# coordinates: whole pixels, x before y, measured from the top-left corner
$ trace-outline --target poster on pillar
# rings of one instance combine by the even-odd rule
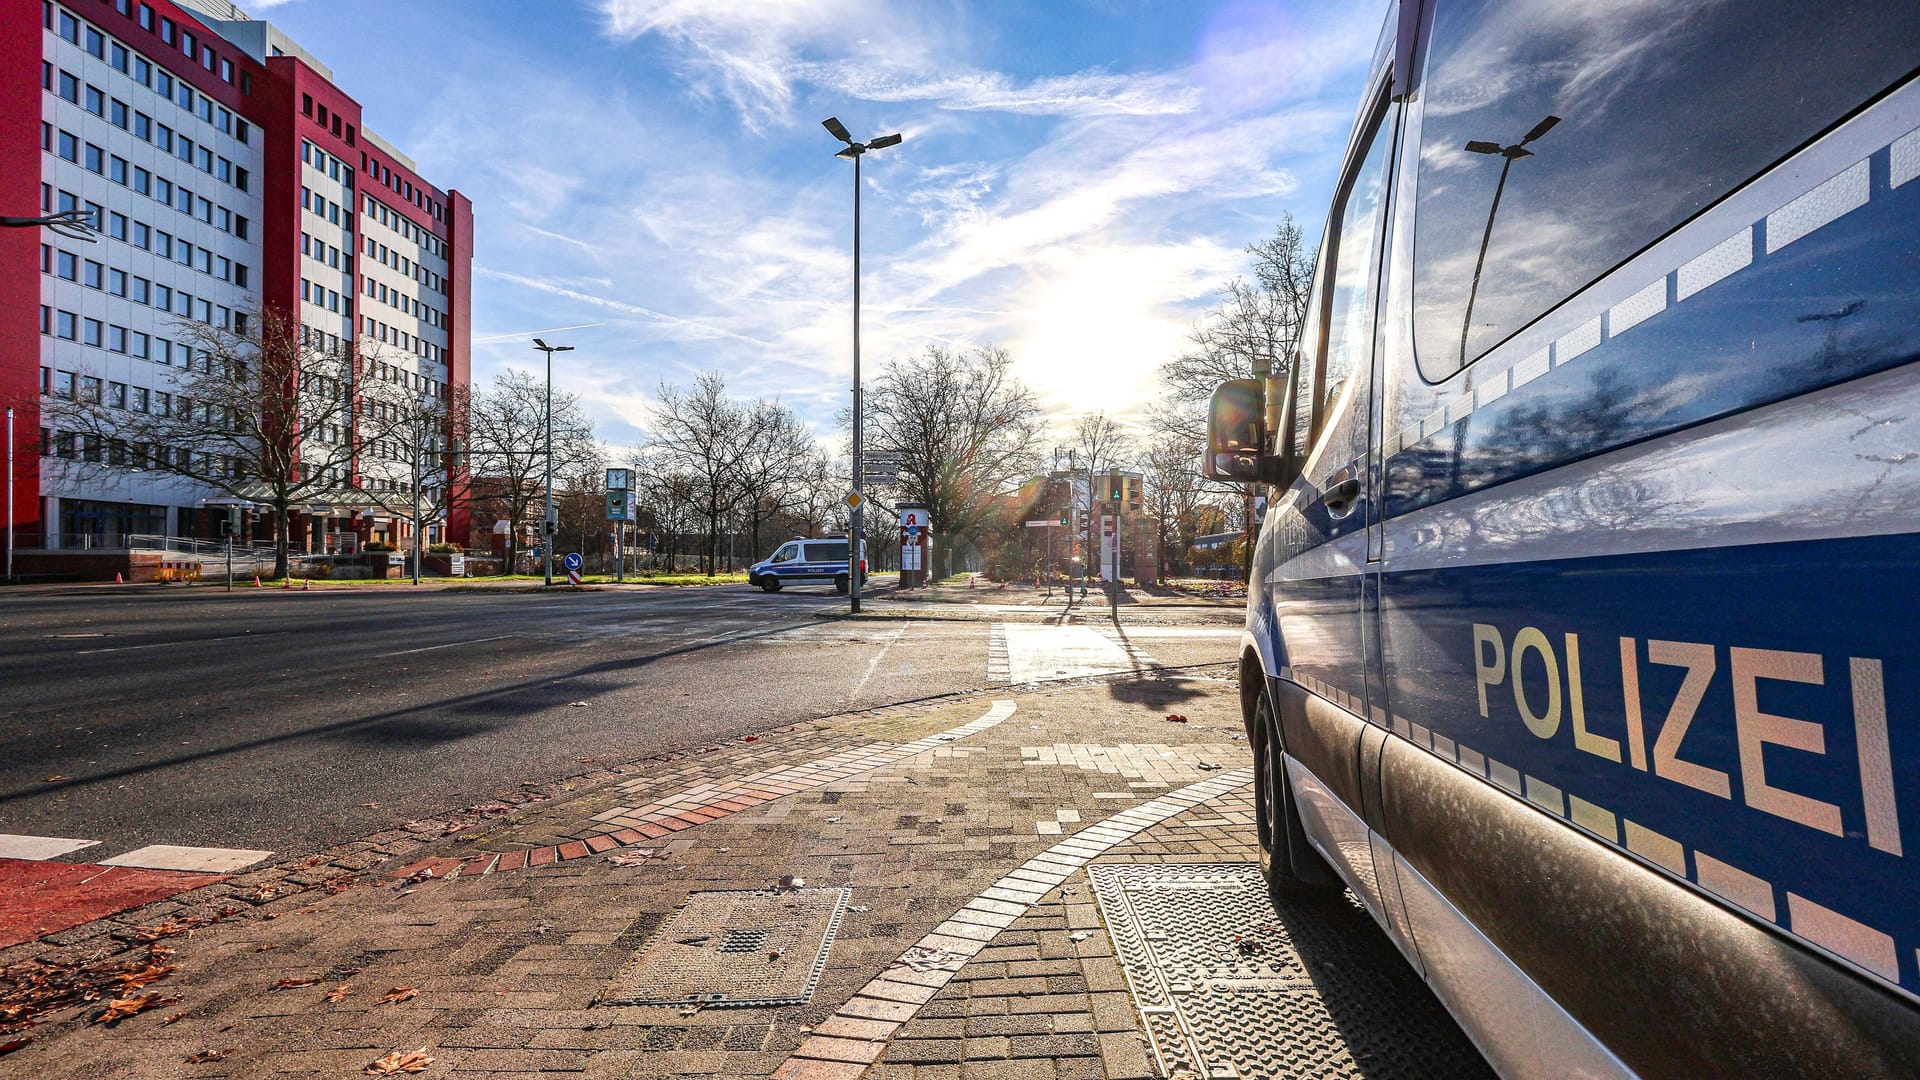
[[[1119,519],[1117,515],[1103,515],[1101,517],[1101,579],[1105,581],[1117,581],[1121,578],[1120,565]]]
[[[900,521],[900,587],[907,588],[925,584],[929,578],[931,567],[932,536],[929,510],[923,505],[903,504],[899,507]]]

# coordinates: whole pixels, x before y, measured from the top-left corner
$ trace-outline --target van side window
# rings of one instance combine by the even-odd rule
[[[1415,227],[1414,320],[1420,370],[1429,381],[1444,379],[1914,72],[1920,49],[1920,21],[1909,4],[1856,0],[1654,4],[1523,3],[1516,0],[1440,0],[1427,49]]]
[[[799,554],[800,548],[799,544],[788,544],[779,549],[770,561],[774,563],[782,563],[793,561]]]
[[[1295,397],[1295,444],[1304,456],[1317,438],[1342,387],[1360,363],[1369,357],[1373,336],[1376,291],[1374,269],[1385,180],[1385,168],[1391,128],[1376,117],[1366,154],[1339,194],[1329,236],[1324,238],[1306,323],[1301,333],[1301,369]]]
[[[1342,196],[1327,322],[1327,337],[1321,374],[1320,412],[1329,413],[1340,392],[1357,367],[1371,357],[1377,289],[1374,271],[1385,182],[1385,165],[1390,137],[1390,126],[1377,123],[1366,155]]]

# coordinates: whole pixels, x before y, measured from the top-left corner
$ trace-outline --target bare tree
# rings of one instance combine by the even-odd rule
[[[1315,255],[1289,213],[1269,238],[1251,244],[1246,250],[1252,258],[1252,281],[1236,277],[1222,286],[1220,301],[1201,318],[1190,331],[1188,348],[1160,369],[1167,396],[1152,413],[1157,428],[1176,431],[1198,442],[1204,435],[1206,404],[1220,382],[1250,377],[1260,363],[1270,364],[1274,375],[1283,375],[1288,369],[1306,319]]]
[[[702,555],[706,574],[715,574],[722,523],[743,497],[740,481],[743,463],[751,449],[750,412],[728,397],[723,376],[716,371],[700,374],[689,391],[663,383],[651,412],[652,441],[649,449],[667,468],[697,477],[700,513],[706,525],[706,544]]]
[[[405,390],[388,407],[393,411],[388,439],[398,460],[385,462],[388,467],[361,477],[361,487],[374,503],[395,516],[408,518],[412,527],[412,575],[416,584],[420,578],[424,523],[448,519],[453,506],[467,502],[472,489],[472,473],[467,457],[471,443],[472,396],[467,386],[444,386],[439,391]]]
[[[78,381],[72,397],[46,399],[43,422],[56,433],[53,451],[72,470],[137,468],[180,477],[235,498],[272,507],[276,578],[287,574],[291,508],[296,504],[338,497],[354,485],[356,473],[387,455],[400,385],[380,376],[384,369],[371,357],[355,357],[351,342],[336,346],[282,314],[271,310],[229,329],[197,321],[178,324],[189,362],[175,376],[169,404],[139,412],[101,392],[102,382],[89,374]]]
[[[982,347],[963,354],[940,346],[928,346],[922,353],[887,362],[866,393],[868,446],[901,455],[899,492],[904,499],[927,504],[931,528],[948,542],[936,546],[934,576],[948,574],[954,542],[977,540],[993,509],[993,496],[1031,474],[1038,461],[1037,444],[1041,435],[1040,408],[1034,394],[1010,374],[1011,358],[1003,349]]]
[[[695,521],[700,485],[700,478],[692,472],[673,468],[657,451],[649,448],[636,451],[633,460],[640,482],[644,511],[652,516],[655,536],[654,554],[666,553],[669,557],[679,552],[681,539],[691,531]]]
[[[794,507],[803,494],[809,455],[816,452],[811,436],[793,410],[776,400],[762,400],[753,404],[747,419],[748,436],[740,462],[738,483],[751,545],[751,557],[759,557],[763,525]]]
[[[1212,498],[1196,469],[1202,450],[1201,445],[1176,432],[1162,432],[1149,441],[1142,459],[1144,508],[1154,522],[1160,570],[1165,575],[1176,570],[1174,552],[1184,553],[1198,534],[1200,511]]]
[[[532,515],[544,505],[546,457],[546,385],[525,371],[510,369],[497,373],[490,388],[473,396],[469,410],[471,487],[477,502],[484,502],[509,522],[507,569],[510,574],[518,564],[520,528],[536,520]],[[599,453],[591,422],[581,410],[576,395],[556,392],[552,400],[553,469],[556,481],[577,471],[583,461],[596,460]]]

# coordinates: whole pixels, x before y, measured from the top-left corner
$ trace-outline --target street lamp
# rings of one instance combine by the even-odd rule
[[[553,545],[557,533],[553,495],[552,411],[552,356],[554,352],[573,351],[573,346],[553,346],[536,337],[533,341],[534,347],[546,354],[545,429],[545,505],[542,525],[545,586],[553,586]]]
[[[0,227],[45,227],[62,237],[90,242],[98,242],[99,234],[93,225],[91,211],[75,209],[34,217],[0,216]]]
[[[853,236],[853,393],[852,482],[855,496],[850,515],[849,574],[851,613],[860,613],[862,551],[864,538],[863,458],[862,454],[863,414],[860,366],[860,159],[865,152],[893,146],[903,141],[899,133],[876,137],[864,143],[854,141],[845,126],[835,117],[829,117],[821,123],[836,138],[848,144],[834,155],[851,159],[854,165]]]
[[[1497,183],[1473,276],[1462,329],[1460,362],[1464,367],[1472,312],[1494,221],[1507,177],[1512,165],[1516,160],[1533,156],[1526,146],[1544,135],[1561,121],[1556,115],[1548,115],[1523,136],[1519,142],[1510,146],[1502,146],[1497,142],[1474,140],[1464,145],[1465,151],[1487,155],[1497,155],[1504,158],[1502,170]]]

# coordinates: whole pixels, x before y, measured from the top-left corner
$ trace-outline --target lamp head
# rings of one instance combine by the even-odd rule
[[[830,116],[822,122],[823,126],[835,137],[844,142],[851,144],[853,140],[845,126],[835,117]]]
[[[899,144],[902,140],[902,136],[899,132],[874,138],[867,145],[868,149],[880,149]]]

